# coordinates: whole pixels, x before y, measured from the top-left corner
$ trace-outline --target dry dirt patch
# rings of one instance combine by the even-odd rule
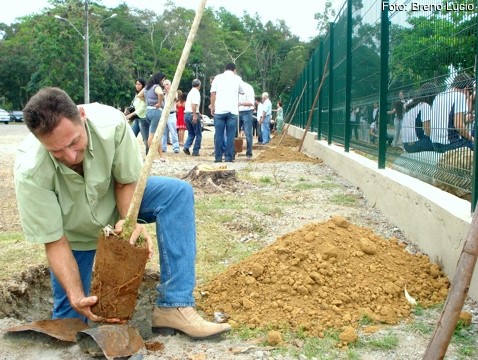
[[[233,324],[264,328],[303,330],[309,335],[324,337],[324,331],[330,328],[340,329],[346,326],[358,327],[361,319],[365,316],[378,323],[395,324],[409,316],[411,307],[404,294],[404,288],[424,307],[442,302],[446,298],[449,282],[436,265],[430,263],[428,256],[414,255],[404,250],[405,246],[394,239],[388,241],[374,234],[370,229],[354,226],[341,217],[335,217],[327,222],[309,225],[279,238],[272,244],[244,261],[233,265],[208,284],[198,290],[202,296],[198,304],[210,315],[218,311],[226,313]]]

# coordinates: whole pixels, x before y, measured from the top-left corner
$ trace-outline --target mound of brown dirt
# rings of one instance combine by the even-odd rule
[[[199,307],[209,314],[219,311],[226,313],[232,326],[271,327],[278,329],[303,329],[311,336],[322,336],[327,328],[359,327],[359,320],[365,317],[378,323],[395,324],[409,316],[411,307],[404,294],[404,289],[424,307],[443,302],[450,284],[437,265],[430,263],[428,257],[421,255],[414,255],[404,250],[405,246],[398,243],[396,239],[386,240],[374,234],[370,229],[354,226],[341,217],[335,217],[327,222],[309,225],[297,231],[278,238],[275,242],[244,261],[231,266],[214,280],[200,289]]]
[[[279,146],[280,142],[280,146],[291,147],[298,147],[300,144],[300,140],[293,137],[287,134],[286,133],[282,139],[282,135],[277,135],[272,138],[269,144],[273,146]]]
[[[319,164],[323,162],[321,159],[315,158],[310,157],[301,152],[298,152],[298,148],[293,148],[284,146],[280,145],[281,146],[270,146],[265,149],[256,159],[256,161],[261,162],[308,162],[315,163]]]

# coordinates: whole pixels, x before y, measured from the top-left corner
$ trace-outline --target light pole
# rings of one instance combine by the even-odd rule
[[[90,92],[89,69],[89,33],[89,27],[88,4],[88,0],[85,0],[84,5],[84,33],[82,34],[69,20],[58,15],[54,15],[55,18],[62,20],[66,22],[75,29],[76,32],[81,36],[84,41],[84,103],[87,104],[90,102]],[[103,22],[118,15],[114,12],[112,15],[102,21],[98,26],[100,26]]]

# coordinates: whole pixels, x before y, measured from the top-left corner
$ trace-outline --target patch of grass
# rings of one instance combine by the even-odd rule
[[[427,322],[419,321],[412,321],[414,322],[410,323],[408,327],[413,331],[424,335],[432,333],[434,329],[431,325],[426,323]]]
[[[360,326],[369,326],[374,324],[374,323],[373,319],[368,316],[369,315],[363,314],[361,318],[360,318],[358,322]]]
[[[354,347],[364,348],[368,348],[374,350],[389,350],[397,348],[399,341],[397,336],[390,333],[388,333],[382,336],[379,335],[376,337],[368,339],[362,339],[357,342]]]
[[[28,266],[36,266],[42,264],[47,264],[44,248],[43,244],[32,244],[24,240],[23,234],[20,232],[4,232],[0,234],[0,241],[2,265],[0,268],[0,281],[11,279],[13,275],[21,273]]]
[[[274,181],[273,180],[271,177],[267,176],[263,176],[260,178],[260,182],[266,184],[270,184]]]
[[[299,183],[293,186],[293,189],[298,191],[309,190],[309,189],[322,188],[322,184],[320,183],[311,183],[305,182],[303,183]]]
[[[464,326],[463,322],[459,321],[455,329],[451,342],[452,344],[456,345],[458,354],[460,355],[460,359],[474,359],[478,358],[478,342],[476,336],[471,330],[471,326]]]
[[[338,205],[342,206],[353,207],[357,205],[357,198],[355,195],[338,193],[331,196],[329,200],[332,204]]]
[[[250,328],[246,326],[240,326],[242,327],[235,328],[233,331],[233,335],[239,336],[238,337],[242,340],[248,340],[263,337],[265,338],[267,331],[267,330],[260,328]]]
[[[326,331],[324,338],[312,337],[308,337],[300,331],[297,331],[284,336],[288,344],[293,344],[295,339],[302,341],[303,345],[298,348],[292,345],[283,347],[274,351],[273,354],[286,354],[295,358],[299,358],[300,355],[310,359],[312,358],[328,360],[345,359],[360,359],[353,350],[345,352],[337,348],[337,345],[339,341],[339,334],[335,331]]]

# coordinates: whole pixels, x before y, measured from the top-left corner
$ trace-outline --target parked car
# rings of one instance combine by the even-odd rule
[[[205,126],[213,126],[214,124],[214,119],[204,114],[202,114],[202,119]]]
[[[10,114],[10,120],[16,122],[23,122],[23,112],[21,111],[12,111]]]
[[[3,122],[5,124],[9,124],[10,120],[10,116],[8,112],[6,110],[2,109],[0,109],[0,122]]]

